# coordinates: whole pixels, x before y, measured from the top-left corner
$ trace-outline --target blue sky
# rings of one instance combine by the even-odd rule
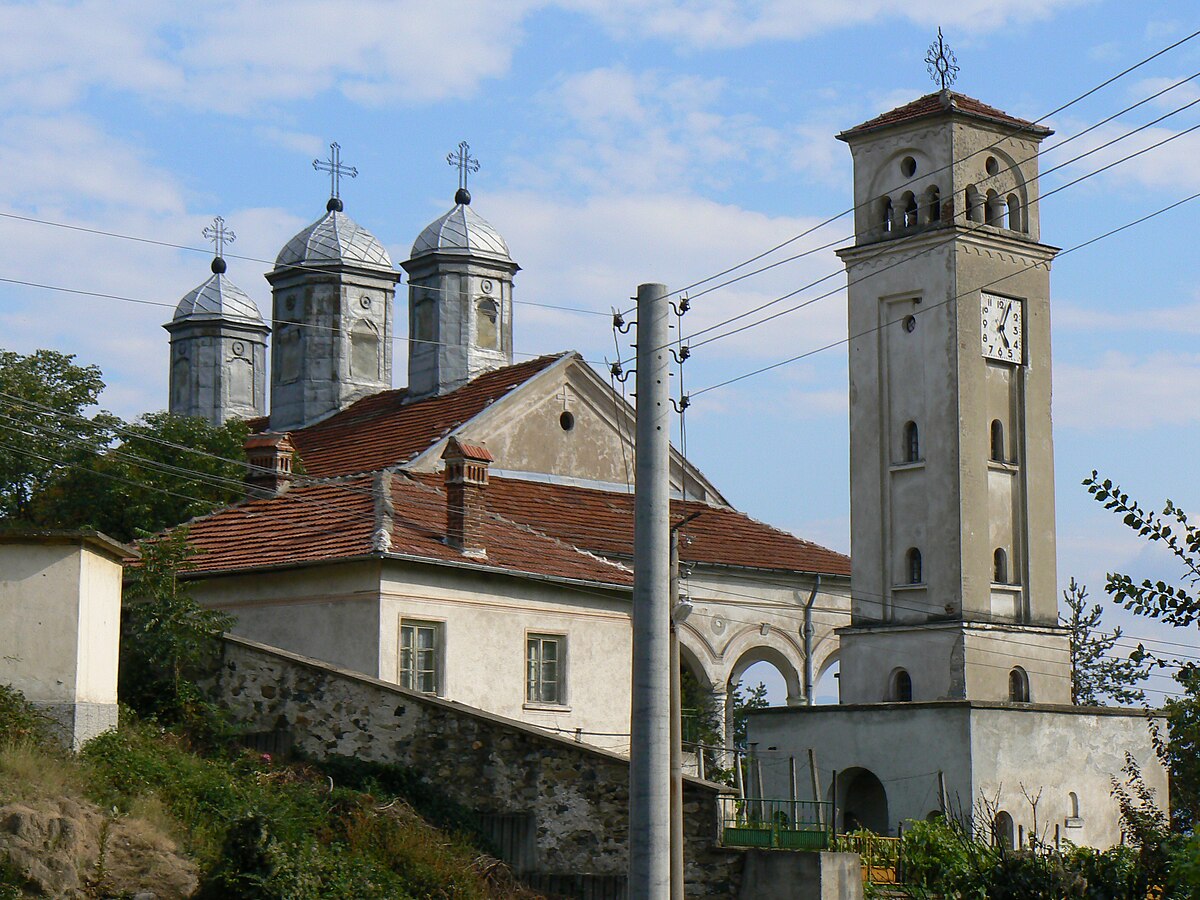
[[[361,175],[342,190],[348,213],[375,233],[400,261],[423,226],[450,206],[457,181],[444,156],[465,138],[483,165],[471,183],[476,209],[504,234],[519,264],[516,299],[600,311],[625,305],[639,281],[682,286],[749,257],[844,209],[851,199],[849,152],[833,134],[932,89],[922,59],[940,24],[963,69],[956,88],[1023,118],[1038,118],[1199,27],[1193,3],[1066,0],[857,0],[695,0],[461,0],[435,3],[43,2],[0,4],[0,171],[0,212],[203,248],[202,227],[220,213],[239,236],[228,253],[231,278],[268,311],[267,263],[281,246],[323,210],[329,184],[310,164],[335,139]],[[1078,480],[1097,467],[1152,505],[1168,496],[1200,512],[1200,489],[1190,471],[1200,429],[1200,304],[1195,236],[1200,200],[1055,263],[1052,275],[1060,580],[1076,575],[1100,595],[1105,570],[1123,568],[1160,577],[1178,574],[1085,495]],[[697,398],[688,415],[688,452],[740,508],[805,537],[848,551],[846,353],[837,348]],[[25,352],[51,346],[102,366],[109,384],[104,405],[127,417],[165,406],[169,309],[0,283],[0,346]],[[207,255],[4,219],[2,277],[172,304],[207,275]],[[1200,136],[1191,134],[1051,197],[1042,206],[1042,239],[1065,249],[1200,189]],[[1052,118],[1043,169],[1200,96],[1194,81],[1056,151],[1057,141],[1200,69],[1200,39],[1195,39]],[[698,350],[685,372],[693,391],[845,336],[843,292],[793,314]],[[517,306],[516,350],[531,354],[574,348],[598,362],[615,351],[605,317]],[[686,325],[699,329],[841,268],[829,250],[697,299]],[[1199,105],[1047,178],[1043,191],[1200,122]],[[849,236],[845,217],[794,246],[799,249]],[[1130,632],[1163,635],[1147,623],[1132,622]],[[403,342],[396,347],[398,382],[405,371]]]

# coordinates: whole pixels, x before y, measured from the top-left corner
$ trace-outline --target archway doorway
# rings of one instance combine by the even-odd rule
[[[887,836],[890,832],[888,805],[885,787],[875,774],[864,768],[854,768],[838,773],[837,791],[838,824],[844,833],[864,829]]]

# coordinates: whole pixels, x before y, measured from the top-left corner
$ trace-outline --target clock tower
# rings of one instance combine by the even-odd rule
[[[855,244],[839,252],[848,271],[852,566],[852,625],[841,633],[841,697],[843,703],[945,699],[1070,703],[1068,637],[1058,625],[1051,414],[1050,264],[1057,250],[1040,242],[1038,214],[1038,145],[1051,131],[954,92],[942,89],[840,134],[854,158]]]

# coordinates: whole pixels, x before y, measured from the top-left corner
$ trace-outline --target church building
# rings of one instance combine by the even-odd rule
[[[218,386],[219,390],[178,389],[188,399],[171,410],[219,421],[234,415],[253,418],[247,453],[254,468],[246,501],[189,523],[190,540],[201,552],[190,576],[195,597],[236,616],[235,632],[258,641],[627,753],[630,715],[634,409],[573,351],[520,359],[514,349],[514,279],[520,269],[500,232],[475,211],[466,183],[470,151],[459,147],[460,182],[452,207],[417,235],[406,261],[408,333],[407,387],[392,388],[396,285],[402,276],[381,242],[347,214],[337,188],[338,152],[322,167],[335,171],[332,196],[323,215],[285,244],[267,277],[272,291],[270,406],[230,402],[237,345],[229,337],[218,352],[172,351],[172,384]],[[736,510],[698,468],[672,450],[673,521],[691,517],[681,530],[682,583],[694,613],[679,625],[682,662],[725,714],[728,746],[732,740],[730,693],[750,665],[767,661],[783,674],[789,705],[811,703],[816,682],[836,658],[835,628],[849,623],[849,558],[759,522]],[[218,256],[202,303],[189,294],[170,325],[173,345],[250,333],[252,303],[229,284]],[[261,376],[266,328],[259,320],[256,344],[240,338]]]
[[[1119,842],[1119,809],[1109,793],[1130,752],[1165,803],[1167,778],[1154,753],[1146,715],[1137,710],[1072,706],[1069,636],[1058,620],[1051,409],[1050,267],[1057,250],[1041,241],[1038,213],[1038,146],[1051,131],[944,88],[841,133],[854,159],[855,244],[838,252],[848,269],[852,594],[851,622],[840,630],[840,705],[764,711],[752,717],[750,735],[766,758],[814,760],[812,777],[822,799],[835,802],[840,827],[862,826],[893,836],[903,821],[944,814],[973,815],[976,826],[1009,846],[1059,839],[1101,847]],[[780,765],[765,767],[767,796],[788,796]]]

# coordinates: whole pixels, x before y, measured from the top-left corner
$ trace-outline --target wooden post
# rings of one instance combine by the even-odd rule
[[[809,748],[808,753],[809,765],[813,798],[814,802],[818,804],[816,808],[819,823],[823,826],[827,824],[825,820],[822,803],[822,797],[820,786],[819,771],[817,767],[815,752],[814,748]]]
[[[939,770],[937,774],[938,797],[939,807],[944,818],[947,813],[947,799],[944,772]]]
[[[703,744],[697,744],[696,747],[698,776],[703,780],[706,779],[704,748]]]
[[[789,768],[789,789],[791,805],[791,809],[790,814],[792,827],[796,827],[797,823],[797,805],[798,795],[797,784],[796,761],[794,755],[790,755],[788,760]]]
[[[739,799],[744,801],[746,797],[745,787],[743,777],[741,761],[741,751],[736,749],[734,751],[735,786],[737,790]]]
[[[831,811],[832,822],[831,826],[831,830],[836,836],[838,828],[838,774],[837,770],[833,770],[831,778],[831,798],[832,802]]]

